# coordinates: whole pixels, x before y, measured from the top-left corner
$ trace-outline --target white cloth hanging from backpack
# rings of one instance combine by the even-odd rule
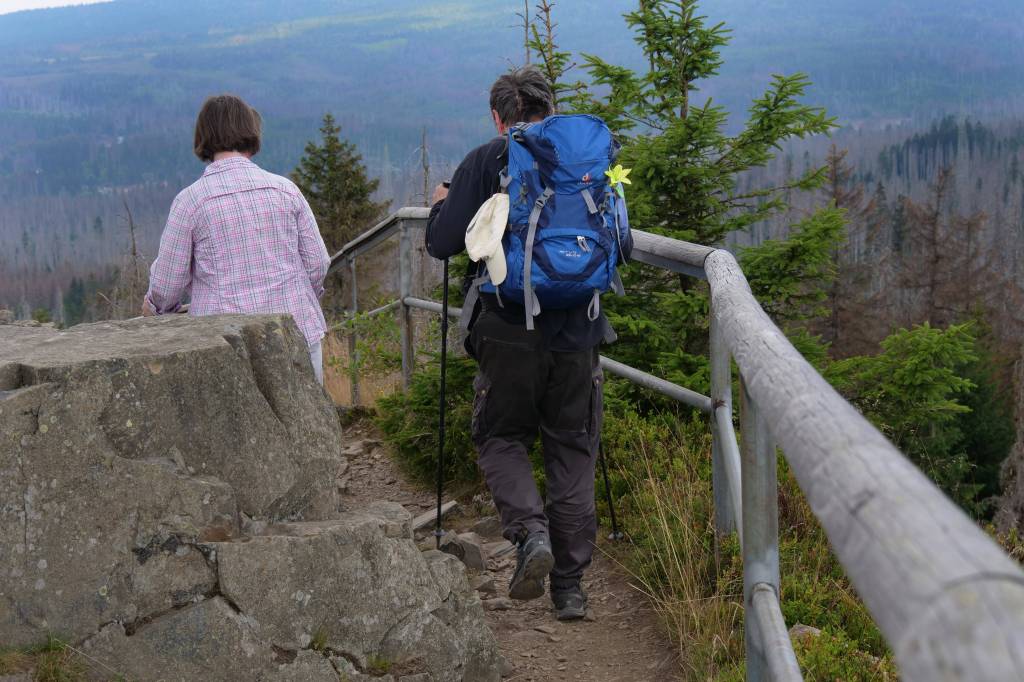
[[[466,249],[471,260],[475,262],[484,260],[491,283],[497,286],[506,279],[507,267],[502,241],[508,223],[509,207],[509,196],[504,193],[496,193],[480,206],[467,228],[465,239]]]

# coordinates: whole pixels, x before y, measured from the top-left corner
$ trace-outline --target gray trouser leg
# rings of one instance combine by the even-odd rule
[[[601,375],[595,350],[561,354],[540,349],[538,333],[500,320],[495,314],[482,314],[473,328],[471,340],[480,368],[474,383],[473,437],[479,452],[478,461],[501,517],[505,538],[516,542],[524,532],[548,531],[556,561],[552,576],[554,583],[576,581],[590,563],[596,537],[596,514],[594,504],[594,471],[601,421]],[[537,491],[528,454],[539,432],[542,438],[547,494],[546,503]]]
[[[591,560],[596,540],[597,526],[595,502],[595,466],[597,459],[602,413],[602,390],[603,376],[599,367],[587,367],[587,377],[591,383],[584,431],[559,429],[542,425],[541,434],[544,452],[546,487],[546,511],[556,563],[551,575],[553,587],[578,581]]]
[[[544,445],[547,492],[545,510],[549,525],[552,548],[555,558],[555,567],[551,573],[553,587],[559,582],[576,582],[591,561],[597,529],[594,495],[594,467],[596,458],[592,456],[578,438],[567,438],[565,432],[554,432],[544,429],[542,435]]]
[[[544,512],[544,505],[534,479],[527,450],[520,441],[490,438],[478,446],[478,463],[482,470],[500,516],[504,538],[516,543],[521,534],[538,531],[548,533],[548,520]]]

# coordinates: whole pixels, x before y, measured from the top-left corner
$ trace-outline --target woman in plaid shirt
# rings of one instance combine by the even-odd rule
[[[260,149],[261,117],[239,97],[223,95],[207,99],[196,120],[194,154],[209,164],[201,178],[178,194],[172,205],[156,259],[151,268],[150,285],[143,304],[143,315],[174,313],[180,309],[184,295],[191,292],[190,314],[197,315],[233,313],[290,313],[307,340],[316,380],[323,384],[321,340],[327,328],[319,302],[330,260],[311,209],[298,188],[288,179],[262,170],[251,159]]]

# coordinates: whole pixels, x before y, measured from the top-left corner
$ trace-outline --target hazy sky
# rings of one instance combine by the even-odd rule
[[[92,4],[98,2],[103,2],[109,0],[0,0],[0,14],[4,14],[21,10],[84,4]]]

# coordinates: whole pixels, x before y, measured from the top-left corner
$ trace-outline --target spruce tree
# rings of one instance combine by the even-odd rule
[[[319,145],[315,140],[307,143],[303,157],[291,176],[310,204],[329,252],[334,253],[380,218],[388,207],[388,202],[373,202],[372,195],[378,188],[379,180],[370,178],[355,145],[340,137],[341,129],[331,114],[326,113],[320,130],[322,138]]]
[[[632,219],[636,226],[704,244],[714,244],[730,231],[743,230],[785,207],[786,189],[814,189],[825,181],[824,169],[814,168],[787,185],[745,192],[737,188],[741,173],[769,162],[785,140],[830,132],[835,123],[822,108],[806,105],[801,101],[811,81],[803,74],[775,75],[762,96],[751,104],[745,125],[737,135],[727,134],[728,112],[709,98],[698,100],[701,82],[716,76],[722,63],[721,50],[729,41],[729,32],[722,23],[712,25],[700,14],[697,0],[640,0],[638,8],[625,16],[647,61],[646,72],[613,65],[594,55],[585,55],[584,67],[601,93],[583,92],[573,100],[578,108],[600,115],[624,142],[621,164],[633,168],[629,199]]]
[[[537,64],[551,85],[554,96],[554,106],[557,113],[563,101],[571,102],[584,91],[586,85],[581,82],[563,82],[565,74],[575,68],[571,53],[560,49],[556,41],[556,32],[558,24],[553,20],[553,11],[555,3],[548,0],[540,0],[536,7],[537,11],[534,22],[530,24],[531,36],[527,43],[528,50],[532,50],[537,56]]]
[[[618,162],[632,171],[626,195],[633,227],[688,241],[713,245],[733,231],[742,231],[786,208],[789,191],[818,189],[826,180],[824,168],[813,168],[782,186],[742,190],[739,181],[744,172],[768,163],[787,139],[825,133],[835,126],[824,110],[801,102],[810,81],[802,74],[774,76],[763,94],[750,105],[746,122],[737,134],[729,134],[729,113],[709,98],[699,99],[701,84],[716,75],[722,63],[721,51],[729,39],[729,31],[721,24],[712,24],[700,12],[697,0],[640,0],[637,9],[624,16],[646,60],[640,71],[611,64],[596,55],[583,54],[582,67],[590,76],[590,86],[563,100],[563,108],[596,114],[606,121],[623,145]],[[688,277],[635,266],[624,273],[627,297],[608,297],[606,310],[621,340],[611,352],[619,359],[693,388],[707,388],[707,292]],[[833,234],[814,224],[834,224],[834,214],[812,217],[804,227],[807,235]],[[632,399],[646,400],[642,393],[633,391]]]

